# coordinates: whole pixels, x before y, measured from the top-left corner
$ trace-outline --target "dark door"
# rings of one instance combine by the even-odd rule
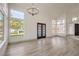
[[[79,24],[75,24],[75,35],[78,36],[79,36]]]
[[[37,23],[37,37],[38,39],[43,38],[47,37],[46,36],[46,24],[41,23]]]

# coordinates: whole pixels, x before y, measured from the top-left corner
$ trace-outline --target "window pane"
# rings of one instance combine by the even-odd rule
[[[64,31],[64,25],[57,25],[58,31],[58,33],[63,33]]]
[[[52,24],[56,24],[56,20],[52,20]]]
[[[14,18],[20,19],[24,19],[24,13],[19,11],[13,10],[11,10],[11,17]]]
[[[53,20],[52,23],[52,30],[53,34],[64,33],[65,33],[65,20]]]
[[[57,24],[64,24],[65,22],[65,20],[57,20]]]
[[[23,23],[24,17],[24,13],[19,11],[13,10],[11,10],[10,23],[10,34],[11,36],[22,35],[24,34],[24,28]]]
[[[3,23],[4,25],[4,20],[2,12],[0,12],[0,41],[1,43],[3,39],[3,35],[4,31],[2,30],[4,30],[3,27],[4,29]]]

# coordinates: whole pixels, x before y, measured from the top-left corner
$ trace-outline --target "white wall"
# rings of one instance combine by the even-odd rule
[[[19,36],[16,40],[16,36],[14,39],[14,37],[9,39],[9,41],[10,43],[19,41],[23,41],[30,40],[37,39],[37,24],[38,22],[43,23],[47,24],[46,25],[46,31],[47,29],[46,33],[47,37],[48,37],[52,36],[51,29],[51,18],[49,13],[48,15],[49,10],[46,14],[46,11],[45,11],[47,8],[43,6],[43,7],[38,6],[39,10],[39,14],[34,16],[30,15],[27,11],[27,8],[29,8],[31,4],[25,4],[27,5],[18,4],[20,5],[16,4],[9,4],[9,12],[11,8],[12,9],[24,12],[25,13],[24,26],[24,36],[20,37]]]
[[[9,12],[11,8],[12,9],[24,12],[25,13],[24,26],[24,36],[18,37],[13,37],[9,39],[10,44],[11,43],[13,42],[24,41],[34,39],[38,38],[37,37],[37,24],[38,22],[42,23],[46,23],[46,31],[47,29],[46,33],[47,37],[49,37],[53,35],[52,30],[52,21],[54,18],[59,19],[65,19],[66,21],[66,33],[64,34],[70,34],[69,31],[70,33],[69,28],[69,24],[67,24],[71,22],[69,18],[70,18],[71,15],[69,15],[69,9],[71,11],[73,7],[75,7],[76,4],[42,4],[38,3],[34,5],[35,7],[39,8],[39,14],[34,16],[31,16],[27,11],[27,9],[31,7],[33,5],[31,4],[26,4],[22,3],[18,4],[19,3],[11,4],[13,3],[9,4]]]
[[[4,11],[5,21],[5,25],[4,29],[5,27],[4,34],[4,40],[0,45],[0,55],[4,55],[5,54],[6,46],[7,48],[8,38],[8,9],[7,11],[8,6],[9,6],[9,12],[11,8],[12,9],[24,12],[25,13],[24,26],[24,32],[25,30],[24,35],[23,37],[18,37],[17,39],[17,37],[10,39],[9,40],[10,43],[14,42],[23,41],[34,39],[38,38],[37,37],[37,24],[38,22],[45,23],[46,23],[47,27],[46,26],[47,32],[46,30],[47,37],[53,36],[52,35],[52,25],[51,20],[52,22],[53,17],[57,17],[59,19],[63,19],[64,12],[66,12],[65,8],[60,8],[54,5],[56,7],[51,7],[51,3],[50,5],[46,5],[45,3],[45,5],[41,4],[40,6],[39,4],[35,7],[38,7],[40,12],[38,15],[34,16],[34,17],[27,13],[27,8],[28,8],[32,5],[30,4],[24,4],[26,5],[22,4],[17,5],[19,4],[10,4],[7,6],[5,3],[5,7],[4,5],[0,4],[0,9],[3,8],[3,5],[4,7],[4,9],[3,13]],[[78,20],[79,18],[79,11],[78,13],[79,9],[79,5],[75,7],[70,10],[69,8],[67,13],[65,13],[64,19],[66,19],[67,23],[66,21],[67,25],[66,23],[67,31],[66,30],[67,34],[75,35],[74,34],[74,24],[71,20],[72,20],[72,17],[78,17]],[[74,22],[76,23],[79,23],[79,20],[78,21]],[[61,5],[62,7],[64,6],[62,5]],[[70,30],[73,29],[72,31]]]
[[[75,32],[75,25],[74,27],[75,23],[79,23],[79,4],[76,5],[76,6],[71,9],[67,12],[67,26],[68,30],[67,28],[67,34],[70,35],[74,35],[75,34],[74,30]],[[74,21],[73,23],[72,18],[76,17],[77,17],[77,21]]]
[[[4,40],[3,40],[1,44],[0,42],[0,55],[5,55],[5,52],[7,47],[8,41],[8,8],[7,4],[0,4],[0,9],[3,13],[4,15]]]

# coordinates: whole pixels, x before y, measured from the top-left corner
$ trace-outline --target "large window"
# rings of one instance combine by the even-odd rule
[[[11,10],[10,13],[10,35],[13,36],[23,35],[24,33],[24,28],[23,23],[24,17],[24,13],[16,10]]]
[[[3,35],[4,31],[4,16],[0,10],[0,41],[1,43],[4,38],[3,37],[4,33]]]
[[[52,30],[53,34],[57,35],[58,34],[64,34],[65,32],[66,27],[65,24],[65,20],[52,20]]]
[[[52,32],[55,36],[56,35],[57,29],[57,27],[56,20],[52,20]]]

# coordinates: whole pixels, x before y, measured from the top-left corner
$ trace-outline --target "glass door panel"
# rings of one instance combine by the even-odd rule
[[[46,24],[41,23],[37,23],[37,36],[38,40],[40,38],[45,38],[46,36]]]
[[[43,25],[43,36],[45,36],[45,25]]]
[[[38,28],[38,36],[41,37],[41,25],[39,23]]]

